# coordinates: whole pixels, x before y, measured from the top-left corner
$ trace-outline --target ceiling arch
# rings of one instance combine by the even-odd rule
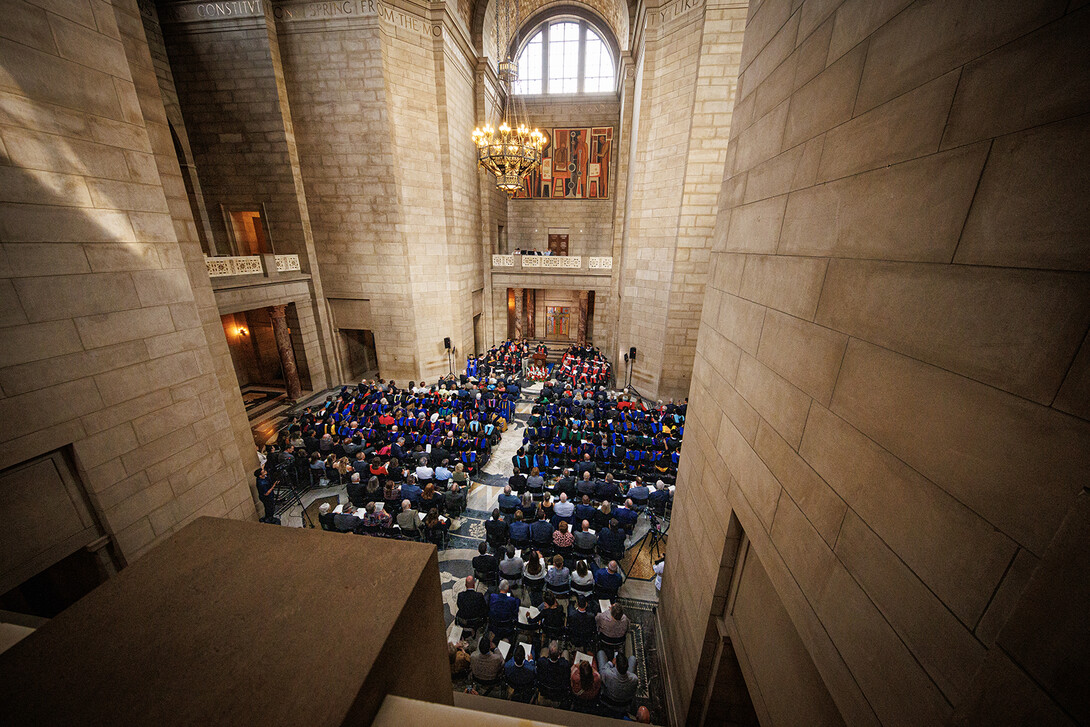
[[[629,41],[629,9],[627,0],[520,0],[519,7],[520,25],[545,10],[567,7],[582,8],[602,18],[608,30],[612,32],[621,50],[627,49]],[[494,60],[499,59],[495,47],[494,24],[496,0],[477,0],[473,18],[473,39],[479,53]]]

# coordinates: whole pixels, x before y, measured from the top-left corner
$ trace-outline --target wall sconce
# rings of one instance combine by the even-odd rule
[[[244,327],[238,327],[236,330],[236,334],[241,337],[247,336],[248,334],[248,330]]]

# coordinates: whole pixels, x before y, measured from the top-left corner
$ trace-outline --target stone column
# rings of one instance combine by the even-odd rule
[[[284,374],[287,392],[287,398],[293,402],[299,399],[301,395],[301,386],[291,341],[291,333],[286,321],[286,305],[282,304],[268,307],[278,351]]]
[[[586,346],[587,320],[589,305],[589,296],[588,291],[579,291],[578,315],[577,324],[577,342],[579,346]]]
[[[513,334],[513,339],[520,340],[523,336],[523,317],[524,307],[523,303],[524,293],[524,288],[514,288],[515,308],[515,328]]]
[[[526,324],[526,334],[527,338],[536,338],[535,314],[536,308],[536,290],[532,289],[527,289]]]

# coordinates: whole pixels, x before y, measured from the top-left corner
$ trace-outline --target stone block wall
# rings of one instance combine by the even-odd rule
[[[277,75],[281,72],[274,48],[276,40],[261,3],[257,3],[249,15],[203,21],[187,14],[195,5],[182,5],[174,12],[162,12],[160,19],[179,100],[211,222],[217,250],[231,250],[220,205],[250,210],[264,203],[266,207],[266,223],[273,246],[279,254],[297,253],[305,257],[307,237],[311,236],[303,199],[293,180],[292,160],[294,139],[281,101]]]
[[[398,231],[401,212],[398,203],[395,164],[377,15],[354,17],[331,24],[327,19],[310,19],[303,13],[289,15],[281,12],[277,26],[287,85],[291,99],[298,147],[320,275],[328,297],[352,299],[371,298],[385,301],[391,314],[380,318],[374,328],[381,371],[390,378],[409,377],[415,372],[415,319],[407,285],[408,267],[404,241]]]
[[[677,221],[677,246],[674,254],[668,319],[661,343],[665,357],[660,383],[660,395],[679,396],[688,389],[694,357],[710,253],[709,244],[719,206],[718,193],[724,169],[745,23],[743,6],[734,2],[708,2],[705,10],[688,132],[684,178]]]
[[[441,38],[433,40],[438,60],[437,98],[441,132],[440,147],[445,158],[444,167],[449,171],[444,180],[448,196],[446,221],[447,249],[445,262],[450,293],[450,302],[445,329],[436,342],[424,341],[425,346],[439,345],[444,336],[450,335],[457,352],[453,362],[453,370],[464,369],[464,362],[474,345],[473,317],[482,310],[475,310],[474,299],[479,298],[483,308],[484,262],[481,252],[486,243],[479,234],[484,214],[475,146],[472,141],[472,132],[476,125],[477,113],[475,88],[476,60],[469,57],[453,30],[448,27]],[[444,373],[447,363],[444,351],[436,373]]]
[[[649,398],[684,396],[688,390],[688,364],[693,354],[707,267],[707,242],[713,227],[727,143],[734,76],[738,67],[744,5],[736,3],[713,4],[673,2],[647,11],[642,44],[637,50],[630,178],[619,285],[619,325],[617,360],[631,345],[640,349],[631,382]]]
[[[688,418],[661,603],[675,717],[700,715],[720,627],[745,648],[730,609],[730,556],[743,530],[845,724],[1076,724],[1090,717],[1084,691],[1071,674],[1085,674],[1086,637],[1075,627],[1085,594],[1085,557],[1090,439],[1087,339],[1090,311],[1085,198],[1090,186],[1083,159],[1090,145],[1088,67],[1080,62],[1090,11],[1065,2],[834,2],[767,0],[751,5],[694,365]],[[742,661],[751,692],[768,686]],[[759,709],[762,724],[780,723]]]
[[[0,415],[5,423],[0,438],[0,467],[6,468],[58,449],[70,451],[95,514],[125,559],[135,559],[183,524],[202,514],[248,518],[255,514],[250,488],[203,325],[200,303],[211,291],[195,291],[185,263],[195,238],[184,234],[193,221],[176,209],[184,195],[178,174],[163,162],[172,152],[136,3],[80,0],[66,3],[22,3],[9,7],[7,30],[0,39],[0,221],[3,309]]]
[[[216,377],[236,441],[239,461],[247,473],[257,465],[252,432],[239,391],[238,381],[221,324],[204,259],[205,251],[200,239],[200,229],[206,230],[205,245],[211,240],[206,208],[192,196],[194,188],[199,194],[199,180],[191,169],[183,171],[176,147],[190,148],[166,54],[156,8],[145,2],[137,4],[141,22],[139,28],[127,22],[120,25],[150,139],[183,259],[197,306],[208,349],[214,361]],[[188,190],[182,174],[188,174],[192,186]],[[127,21],[131,19],[129,15],[121,15]]]

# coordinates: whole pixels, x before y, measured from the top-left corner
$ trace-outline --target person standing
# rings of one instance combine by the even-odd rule
[[[260,501],[264,507],[265,514],[262,520],[266,522],[273,522],[275,517],[275,481],[270,477],[266,468],[263,466],[255,471],[255,481]]]

